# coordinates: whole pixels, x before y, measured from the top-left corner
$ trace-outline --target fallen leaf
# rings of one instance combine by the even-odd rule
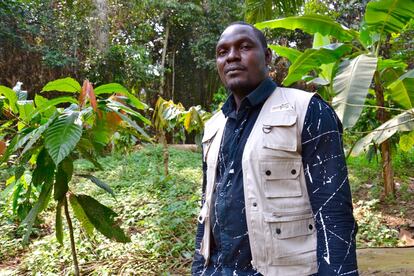
[[[7,147],[5,142],[4,141],[0,141],[0,155],[3,155],[6,149],[6,147]]]
[[[399,236],[400,241],[404,242],[405,246],[414,246],[414,239],[412,237],[412,233],[409,231],[402,229],[400,229]]]

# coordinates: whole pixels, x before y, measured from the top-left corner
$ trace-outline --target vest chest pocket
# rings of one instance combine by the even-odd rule
[[[316,234],[313,216],[310,210],[297,210],[295,215],[293,211],[289,216],[276,216],[273,214],[265,214],[265,220],[268,224],[272,242],[271,251],[267,254],[273,265],[290,265],[307,263],[316,259]]]
[[[279,160],[265,161],[260,162],[260,173],[262,176],[261,188],[264,196],[263,203],[263,210],[270,213],[274,212],[287,211],[306,207],[306,201],[303,200],[303,192],[299,177],[302,167],[302,163],[301,159],[277,159]]]
[[[296,151],[297,149],[297,115],[293,110],[285,110],[287,111],[271,113],[272,115],[263,119],[262,133],[263,131],[263,147],[268,149],[288,151]]]

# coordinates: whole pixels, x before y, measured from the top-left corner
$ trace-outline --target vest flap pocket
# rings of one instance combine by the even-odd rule
[[[287,126],[291,126],[295,124],[297,120],[297,114],[292,110],[287,110],[282,112],[272,113],[272,116],[268,116],[265,118],[263,118],[263,125],[266,126],[273,127],[282,126],[280,127]]]
[[[291,160],[279,159],[281,160],[265,161],[261,162],[261,173],[265,180],[289,179],[298,179],[299,174],[302,166],[302,159],[295,159]]]
[[[272,216],[268,216],[267,218],[271,233],[273,244],[274,260],[277,261],[279,257],[297,256],[307,252],[314,251],[316,248],[316,238],[315,225],[312,214],[310,213],[306,215],[288,216],[279,218]]]
[[[286,221],[275,223],[271,223],[272,235],[278,239],[287,239],[312,234],[315,230],[314,222],[312,216],[310,218],[291,221]]]
[[[297,118],[297,114],[292,110],[287,110],[289,111],[278,112],[267,117],[263,119],[262,131],[263,133],[263,147],[276,150],[293,151],[297,151],[297,124],[296,126]]]

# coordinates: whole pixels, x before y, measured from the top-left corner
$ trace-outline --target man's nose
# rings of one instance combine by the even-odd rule
[[[240,51],[236,48],[231,48],[229,53],[227,57],[227,61],[239,60],[240,58]]]

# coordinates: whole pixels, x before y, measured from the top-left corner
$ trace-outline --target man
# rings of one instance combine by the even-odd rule
[[[200,213],[196,241],[196,251],[192,268],[192,275],[313,275],[358,275],[355,248],[355,236],[357,228],[352,212],[352,203],[341,139],[342,126],[333,110],[317,95],[294,89],[280,88],[268,77],[268,66],[271,61],[271,52],[262,33],[249,24],[238,22],[226,27],[216,46],[216,60],[218,72],[223,83],[231,94],[221,110],[207,122],[203,138],[203,206]]]

